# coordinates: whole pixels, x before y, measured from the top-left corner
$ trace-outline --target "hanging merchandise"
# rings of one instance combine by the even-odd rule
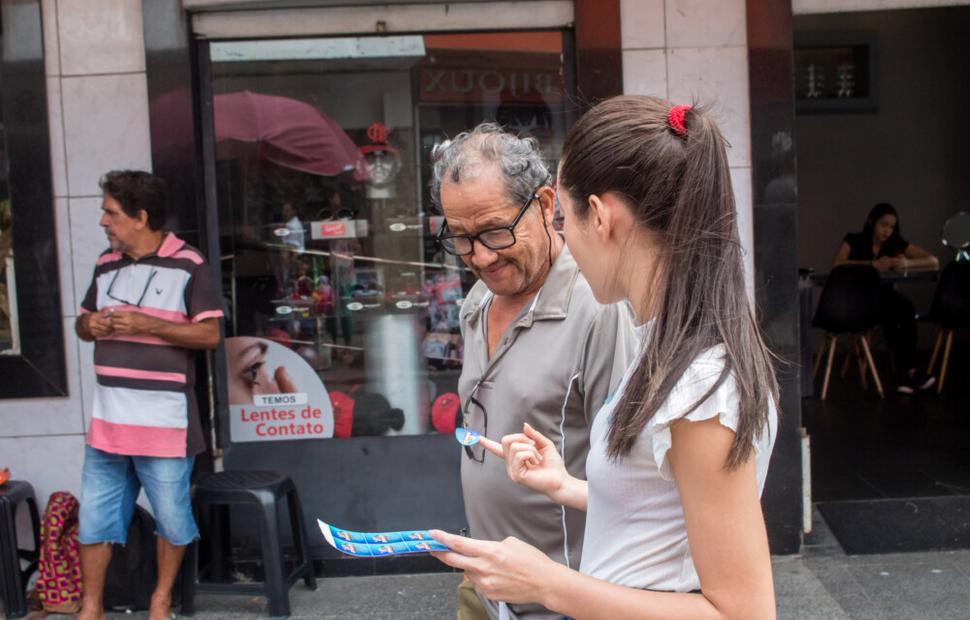
[[[458,394],[453,392],[446,392],[435,399],[432,405],[432,423],[434,428],[437,432],[446,434],[454,432],[456,429],[460,412],[460,402]]]
[[[366,194],[368,199],[386,199],[395,197],[394,182],[402,167],[401,157],[398,149],[387,144],[390,129],[381,123],[375,122],[367,129],[367,135],[372,143],[359,148],[363,157],[357,164],[364,169],[362,175],[358,169],[358,176],[366,177]]]
[[[349,395],[343,392],[334,390],[329,393],[330,398],[334,414],[334,437],[339,438],[346,438],[352,436],[353,422],[353,413],[355,402]]]

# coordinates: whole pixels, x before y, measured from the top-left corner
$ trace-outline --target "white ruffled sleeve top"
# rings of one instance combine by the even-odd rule
[[[701,589],[689,548],[682,504],[667,457],[672,441],[670,425],[682,417],[694,422],[717,417],[722,425],[736,432],[739,414],[739,396],[734,378],[730,376],[698,407],[688,415],[684,415],[716,382],[723,368],[724,346],[716,346],[698,356],[675,386],[667,400],[645,427],[630,453],[614,462],[607,456],[608,432],[613,411],[627,385],[636,363],[629,368],[614,393],[596,416],[591,431],[591,448],[587,459],[588,503],[584,543],[580,572],[617,584],[642,589],[683,592]],[[766,426],[754,443],[758,490],[762,491],[777,430],[777,412],[772,402]]]

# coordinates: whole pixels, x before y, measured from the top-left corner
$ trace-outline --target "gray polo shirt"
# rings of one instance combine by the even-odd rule
[[[505,434],[520,432],[525,421],[556,443],[571,475],[584,479],[592,420],[634,357],[638,343],[629,304],[599,305],[565,245],[538,295],[509,327],[489,361],[483,309],[487,308],[491,294],[481,280],[472,288],[461,309],[461,324],[465,350],[459,392],[468,426],[499,442]],[[539,548],[554,560],[579,569],[585,515],[581,511],[560,507],[541,494],[509,480],[502,460],[487,453],[480,463],[463,454],[461,461],[463,496],[472,538],[499,540],[512,535]],[[510,605],[511,618],[561,618],[535,605]],[[497,603],[484,601],[493,619],[498,617]]]

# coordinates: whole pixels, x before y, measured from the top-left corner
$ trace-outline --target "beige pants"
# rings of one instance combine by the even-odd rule
[[[457,620],[489,620],[489,616],[484,606],[478,596],[471,582],[464,578],[457,588],[458,601]]]

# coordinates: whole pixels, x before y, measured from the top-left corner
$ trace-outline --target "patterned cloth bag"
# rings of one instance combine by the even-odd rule
[[[81,608],[82,588],[78,536],[79,523],[78,519],[79,507],[78,501],[70,492],[59,491],[52,494],[45,509],[41,526],[41,544],[36,591],[45,611],[57,613],[77,613]]]

